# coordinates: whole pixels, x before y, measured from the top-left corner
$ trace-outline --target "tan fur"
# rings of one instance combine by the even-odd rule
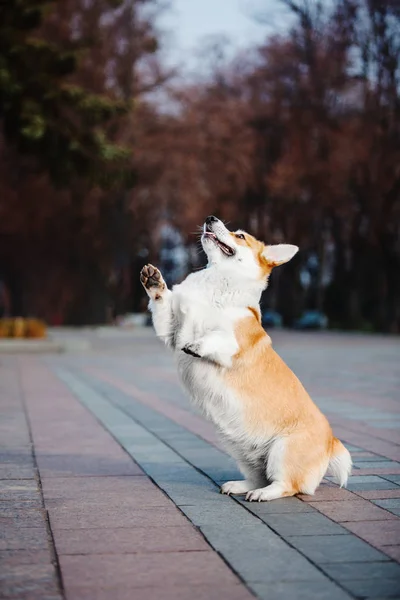
[[[333,435],[327,419],[313,402],[297,377],[272,348],[271,340],[262,327],[259,311],[249,307],[249,316],[236,324],[235,333],[239,348],[231,368],[225,372],[225,383],[232,389],[243,404],[244,417],[248,434],[259,439],[282,437],[286,440],[284,463],[285,480],[289,486],[282,495],[289,496],[309,489],[308,479],[316,473],[321,473],[321,479],[326,470],[333,451],[337,451],[343,445]],[[237,243],[246,244],[251,248],[260,265],[263,278],[268,276],[274,265],[268,263],[262,254],[265,249],[265,245],[246,233],[245,240],[237,240]]]

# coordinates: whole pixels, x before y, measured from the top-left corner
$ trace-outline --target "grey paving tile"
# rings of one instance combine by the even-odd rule
[[[289,536],[307,536],[330,535],[347,535],[348,531],[343,527],[321,514],[314,512],[312,513],[290,514],[267,514],[259,515],[261,519],[271,527],[275,531],[285,538]]]
[[[321,569],[337,582],[343,582],[347,580],[364,580],[384,578],[393,579],[400,578],[400,565],[393,562],[368,562],[364,563],[360,562],[337,563],[327,564],[321,564]]]
[[[399,514],[400,508],[400,498],[392,498],[388,499],[383,499],[371,500],[371,503],[372,502],[378,506],[396,514]]]
[[[233,524],[230,533],[224,523],[219,525],[211,524],[203,525],[200,529],[216,550],[239,572],[246,582],[272,582],[284,579],[290,581],[326,581],[325,576],[312,564],[272,532],[268,532],[265,527],[252,523],[245,523]]]
[[[350,491],[359,491],[380,490],[386,490],[399,489],[399,486],[395,483],[390,481],[382,480],[382,482],[366,483],[355,483],[349,482],[346,488]]]
[[[388,459],[385,457],[377,455],[370,454],[369,456],[360,456],[354,455],[352,456],[354,464],[355,463],[372,463],[386,462]],[[381,468],[381,466],[380,465],[374,464],[374,468]]]
[[[216,503],[223,505],[233,500],[226,497],[222,497],[218,490],[218,488],[208,481],[198,484],[191,482],[174,482],[157,480],[158,484],[162,486],[164,490],[177,506],[196,505],[199,503],[203,504]]]
[[[311,505],[296,498],[295,497],[283,498],[269,502],[248,502],[243,499],[243,497],[236,497],[237,501],[241,504],[248,510],[258,516],[262,519],[263,515],[278,514],[285,514],[318,512]]]
[[[374,579],[352,580],[343,581],[342,585],[352,594],[358,597],[369,598],[384,597],[392,599],[400,595],[400,579],[378,578]]]
[[[394,483],[400,484],[400,475],[398,474],[396,475],[387,475],[381,476],[385,479],[390,481]]]
[[[350,600],[352,596],[331,581],[328,580],[324,582],[315,582],[309,581],[305,583],[300,582],[274,582],[266,584],[251,584],[251,588],[261,600]]]
[[[199,504],[187,506],[180,506],[181,509],[195,525],[200,527],[205,526],[216,526],[220,527],[221,523],[225,522],[232,536],[235,527],[238,523],[242,524],[246,523],[250,526],[251,522],[258,522],[261,531],[266,528],[253,516],[247,512],[232,499],[219,495],[220,501],[210,504],[205,505]]]
[[[400,516],[400,498],[394,498],[392,499],[388,499],[372,500],[373,503],[398,516]]]
[[[354,475],[349,478],[349,483],[354,484],[358,484],[367,483],[371,484],[378,483],[382,483],[382,478],[376,475]],[[330,477],[327,478],[334,481],[334,478]]]
[[[400,467],[400,463],[393,461],[386,461],[374,462],[376,461],[363,462],[355,461],[354,464],[360,468],[365,469],[396,469],[396,470]]]
[[[335,563],[379,561],[384,561],[391,560],[386,555],[373,548],[365,542],[354,536],[341,535],[323,536],[296,536],[287,538],[289,542],[311,560],[317,564],[328,563]]]
[[[364,450],[364,449],[357,446],[352,445],[345,442],[343,442],[345,447],[351,452],[365,451]]]

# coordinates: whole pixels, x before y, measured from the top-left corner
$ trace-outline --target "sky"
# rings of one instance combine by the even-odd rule
[[[230,38],[232,52],[236,49],[244,48],[264,40],[266,36],[287,23],[287,18],[280,7],[278,0],[171,0],[171,9],[165,14],[160,23],[163,29],[167,31],[166,41],[168,61],[172,63],[185,63],[193,66],[201,48],[205,44],[205,40],[213,36],[224,36]],[[257,15],[263,15],[262,22],[257,19]]]

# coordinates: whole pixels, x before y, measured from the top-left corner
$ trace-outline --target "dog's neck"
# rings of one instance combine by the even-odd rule
[[[206,268],[191,274],[184,283],[195,290],[199,298],[205,299],[213,305],[220,308],[237,307],[257,307],[260,301],[261,295],[266,286],[264,281],[255,281],[249,277],[248,278],[238,277],[231,269],[225,269],[219,265],[211,265]]]

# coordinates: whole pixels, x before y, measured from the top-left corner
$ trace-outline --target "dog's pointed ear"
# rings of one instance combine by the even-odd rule
[[[274,266],[278,266],[283,264],[287,262],[293,258],[299,249],[297,246],[289,244],[280,244],[276,245],[266,246],[263,252],[263,256],[267,261],[269,265]]]

